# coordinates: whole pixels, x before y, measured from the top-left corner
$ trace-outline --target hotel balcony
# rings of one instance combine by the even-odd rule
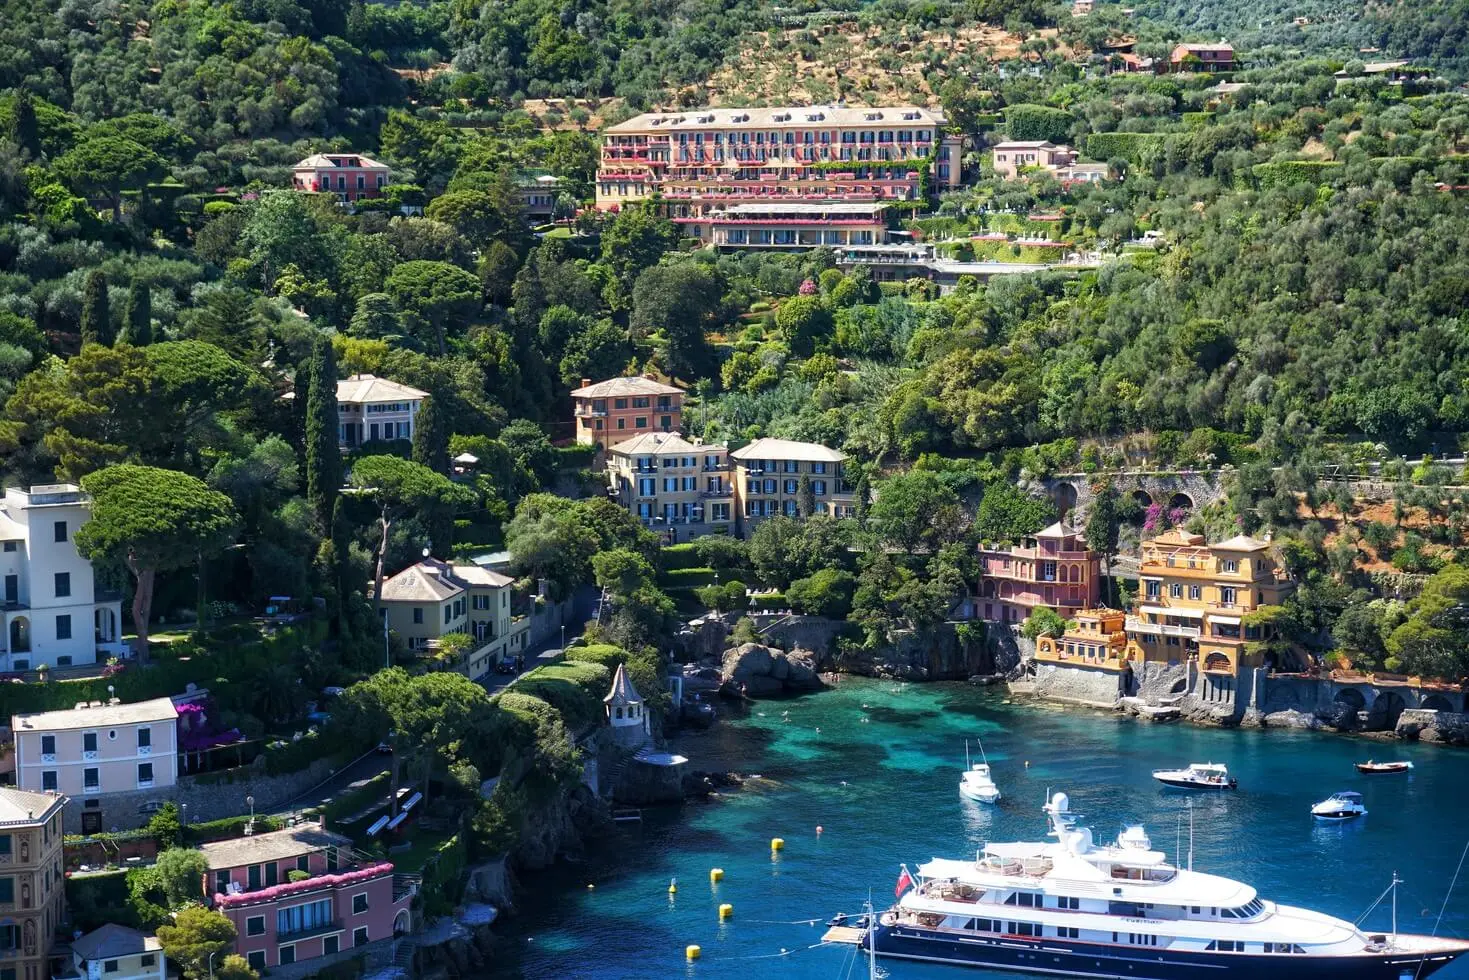
[[[1157,635],[1190,638],[1199,638],[1202,634],[1202,628],[1194,626],[1177,625],[1147,622],[1140,617],[1132,616],[1127,616],[1125,620],[1125,630],[1130,633],[1143,633]]]

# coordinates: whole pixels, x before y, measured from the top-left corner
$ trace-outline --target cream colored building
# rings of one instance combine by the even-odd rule
[[[844,470],[845,454],[818,444],[769,438],[755,441],[729,454],[733,467],[733,486],[735,494],[735,510],[742,534],[748,537],[760,520],[775,515],[800,516],[800,488],[803,477],[810,481],[814,506],[812,513],[840,517],[851,516],[855,503],[853,493],[846,483]]]
[[[412,387],[368,374],[356,374],[337,382],[337,394],[339,430],[339,444],[342,449],[350,449],[371,441],[412,440],[417,412],[428,393]]]
[[[996,175],[1008,180],[1018,179],[1024,170],[1037,168],[1054,173],[1070,167],[1076,162],[1077,152],[1064,144],[1055,144],[1048,141],[1007,141],[996,145],[992,152],[992,165]]]
[[[166,958],[156,937],[122,925],[108,923],[72,941],[67,948],[70,961],[68,969],[58,974],[56,980],[166,980]]]
[[[729,533],[733,530],[734,510],[730,465],[727,447],[688,441],[676,433],[653,432],[640,435],[611,447],[608,457],[609,494],[650,529],[664,532],[675,542],[710,533]]]
[[[384,580],[381,606],[388,629],[398,634],[410,650],[429,655],[442,637],[452,633],[465,633],[476,641],[471,653],[453,669],[476,680],[500,661],[524,652],[527,631],[518,628],[512,610],[513,578],[473,564],[449,564],[430,557]]]
[[[16,980],[47,980],[51,973],[49,962],[54,935],[63,918],[65,902],[62,813],[68,799],[61,794],[32,792],[11,787],[0,787],[0,974]]]
[[[121,822],[131,814],[115,810],[116,805],[136,807],[136,795],[127,796],[123,805],[108,798],[150,789],[166,798],[178,781],[177,710],[172,700],[166,697],[140,702],[83,703],[72,709],[16,715],[10,720],[14,740],[17,786],[34,792],[61,792],[74,799],[73,809],[80,808],[80,826],[83,832],[97,832]]]
[[[128,651],[121,638],[121,597],[97,590],[91,563],[78,554],[73,535],[90,518],[90,498],[74,484],[58,484],[6,489],[0,511],[0,671],[28,672],[43,664],[53,668],[92,664],[109,656],[122,656]]]

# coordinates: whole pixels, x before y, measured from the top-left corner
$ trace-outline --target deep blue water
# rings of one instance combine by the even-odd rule
[[[1004,694],[960,684],[906,685],[847,678],[835,689],[793,701],[769,702],[674,744],[700,768],[762,773],[763,778],[717,801],[649,812],[643,824],[615,832],[584,863],[522,878],[519,915],[507,921],[494,976],[607,980],[679,977],[716,980],[774,977],[813,980],[848,976],[850,947],[813,948],[824,928],[797,921],[857,910],[870,891],[879,908],[891,902],[899,863],[970,855],[986,840],[1037,840],[1046,830],[1039,809],[1049,791],[1064,790],[1100,840],[1111,841],[1125,821],[1144,821],[1156,847],[1173,855],[1180,833],[1187,849],[1186,800],[1194,800],[1195,868],[1247,881],[1268,898],[1356,920],[1399,872],[1399,929],[1430,931],[1469,835],[1469,752],[1287,731],[1244,731],[1147,724],[1099,712],[1004,703]],[[1201,796],[1162,788],[1150,778],[1152,768],[1192,761],[1223,761],[1240,782],[1239,792]],[[996,809],[968,803],[956,793],[966,738],[981,737],[1005,799]],[[1370,814],[1348,825],[1321,826],[1309,819],[1308,805],[1342,788],[1363,791]],[[893,980],[1001,976],[992,973],[892,962],[883,966]],[[1441,931],[1469,936],[1468,867],[1448,903]],[[1417,767],[1410,776],[1359,776],[1351,764],[1370,758],[1410,757]],[[1436,974],[1445,980],[1469,979],[1469,961]],[[1385,902],[1366,923],[1386,930],[1390,919]],[[702,946],[702,959],[689,965],[683,951],[690,942]],[[717,906],[734,905],[730,921],[718,922]],[[785,849],[772,858],[770,837],[784,837]],[[711,887],[708,871],[723,867],[724,882]]]

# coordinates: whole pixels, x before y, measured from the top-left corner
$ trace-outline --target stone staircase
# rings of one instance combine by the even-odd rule
[[[418,945],[412,938],[402,937],[394,941],[392,964],[395,968],[402,971],[408,976],[413,976],[415,960]]]

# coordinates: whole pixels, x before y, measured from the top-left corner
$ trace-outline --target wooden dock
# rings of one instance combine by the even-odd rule
[[[855,945],[860,945],[867,929],[844,926],[834,926],[829,928],[822,937],[822,942]]]

